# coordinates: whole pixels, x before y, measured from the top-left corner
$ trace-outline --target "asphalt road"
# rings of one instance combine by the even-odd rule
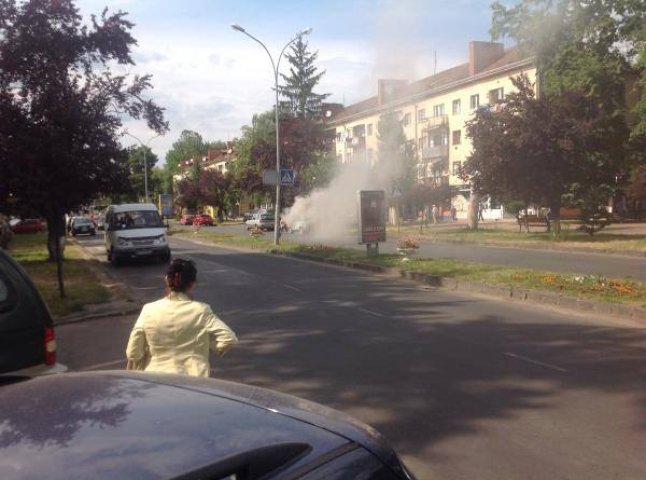
[[[646,282],[646,256],[623,255],[604,253],[592,253],[573,251],[534,249],[466,244],[421,242],[418,256],[455,259],[489,264],[509,266],[555,272],[582,274],[601,275],[611,278],[622,278],[627,277]],[[308,243],[323,243],[329,245],[365,250],[365,246],[357,244],[356,238],[350,235],[340,238],[322,238],[296,234],[285,234],[285,238],[292,241]],[[392,254],[395,250],[397,237],[390,235],[385,243],[379,245],[380,251]],[[216,229],[243,235],[247,234],[243,225],[219,225]]]
[[[383,432],[420,479],[641,479],[646,478],[646,397],[646,331],[630,323],[559,313],[539,308],[444,291],[385,277],[295,260],[199,245],[173,238],[173,255],[194,258],[199,270],[195,297],[210,304],[240,336],[241,345],[214,365],[214,376],[264,386],[317,401],[359,417]],[[122,367],[125,343],[135,315],[60,326],[57,331],[61,361],[75,370]],[[163,264],[121,266],[111,271],[144,300],[161,297]],[[98,239],[81,239],[88,244],[100,243]]]

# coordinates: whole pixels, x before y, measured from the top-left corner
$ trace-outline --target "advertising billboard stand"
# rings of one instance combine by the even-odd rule
[[[386,242],[386,218],[385,195],[383,190],[371,190],[369,191],[358,191],[357,203],[358,213],[357,215],[359,228],[358,233],[359,234],[358,243],[366,245],[368,257],[374,257],[379,255],[379,242]]]

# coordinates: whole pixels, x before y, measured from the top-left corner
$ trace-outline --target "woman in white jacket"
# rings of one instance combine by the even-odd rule
[[[175,373],[208,377],[210,372],[209,351],[213,350],[220,356],[238,342],[236,335],[212,310],[208,304],[193,300],[189,295],[196,282],[197,269],[191,260],[175,259],[170,265],[165,276],[167,294],[164,298],[144,305],[130,335],[126,351],[128,362],[127,368],[158,372]]]

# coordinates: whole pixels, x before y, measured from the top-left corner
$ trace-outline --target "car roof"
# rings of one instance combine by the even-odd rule
[[[133,211],[150,210],[157,210],[157,208],[154,204],[148,203],[131,203],[125,204],[112,205],[108,208],[112,211],[116,213]]]
[[[380,441],[377,433],[338,412],[310,402],[256,387],[204,378],[137,372],[114,371],[51,375],[0,388],[0,416],[3,420],[3,428],[0,432],[0,478],[7,480],[15,478],[125,478],[172,478],[195,468],[242,456],[252,457],[259,452],[268,452],[275,463],[284,457],[295,469],[352,442],[355,438],[374,448]]]

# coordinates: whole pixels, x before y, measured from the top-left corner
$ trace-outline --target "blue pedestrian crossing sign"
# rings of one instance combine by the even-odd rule
[[[294,184],[294,173],[293,169],[280,169],[280,185],[283,186],[293,186]]]

